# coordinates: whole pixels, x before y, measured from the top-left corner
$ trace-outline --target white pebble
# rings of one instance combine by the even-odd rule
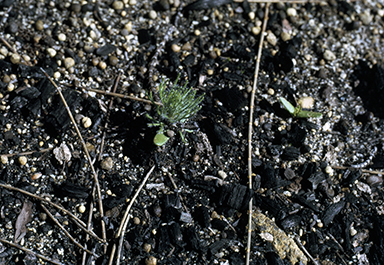
[[[66,35],[62,33],[61,32],[58,36],[58,40],[61,41],[65,41],[66,39]]]
[[[84,205],[80,205],[78,208],[78,210],[80,213],[84,213],[86,211],[86,207]]]
[[[218,170],[218,175],[223,179],[224,179],[228,176],[227,175],[224,171],[220,170],[219,172]]]
[[[277,44],[277,39],[275,35],[270,31],[269,31],[267,36],[266,38],[269,43],[274,46]]]
[[[252,28],[252,32],[254,35],[258,35],[261,31],[261,27],[257,26],[253,27]]]
[[[55,57],[57,53],[55,49],[51,48],[49,48],[48,47],[47,52],[50,57]]]
[[[68,69],[74,66],[75,64],[75,62],[73,58],[69,57],[67,57],[66,59],[65,57],[64,64],[65,68]]]
[[[0,158],[2,164],[7,164],[8,162],[8,157],[5,155],[1,155]]]
[[[27,164],[27,157],[24,156],[20,156],[18,160],[20,165],[23,166]]]
[[[149,18],[154,19],[158,18],[157,17],[157,15],[156,11],[152,10],[149,12]]]
[[[297,12],[296,9],[292,8],[288,8],[287,11],[286,10],[288,16],[291,17],[297,16]]]
[[[82,119],[82,123],[84,128],[89,128],[92,124],[92,120],[88,117],[83,117]]]
[[[330,50],[326,50],[323,55],[324,59],[326,59],[328,61],[332,61],[336,59],[336,58],[335,54],[331,51]]]

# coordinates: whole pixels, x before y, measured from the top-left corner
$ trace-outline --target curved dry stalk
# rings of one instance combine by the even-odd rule
[[[384,175],[384,172],[376,170],[373,170],[361,169],[362,173],[371,174],[373,174]],[[343,170],[349,169],[352,167],[342,166],[330,166],[334,169],[336,169]]]
[[[7,244],[13,247],[15,247],[25,252],[26,253],[31,253],[35,256],[41,259],[56,265],[65,265],[65,264],[51,259],[43,255],[36,253],[35,252],[20,245],[0,238],[0,242],[3,243]]]
[[[41,206],[44,210],[54,222],[55,224],[59,226],[59,227],[72,242],[80,248],[87,252],[88,253],[92,255],[93,255],[98,258],[99,256],[93,253],[87,249],[75,240],[71,235],[57,220],[49,211],[43,204],[44,203],[40,203]]]
[[[87,88],[89,89],[85,89],[86,91],[93,92],[114,97],[118,97],[120,98],[133,100],[149,104],[153,104],[157,105],[162,106],[162,103],[158,102],[153,102],[149,100],[140,98],[134,96],[130,96],[118,93],[112,92],[97,89],[93,89]]]
[[[260,40],[256,62],[254,77],[253,87],[251,95],[250,107],[249,112],[248,138],[248,180],[249,184],[248,186],[251,191],[252,189],[252,143],[253,121],[253,117],[255,97],[256,90],[257,86],[258,76],[263,45],[265,32],[268,19],[269,7],[270,3],[267,3],[265,9],[265,14],[261,33]],[[248,228],[246,256],[246,265],[249,265],[250,259],[251,240],[252,224],[252,206],[253,208],[252,197],[249,202],[248,221]]]
[[[0,37],[0,39],[13,53],[18,55],[25,63],[25,65],[32,66],[32,63],[30,61],[26,61],[22,56],[19,55],[21,54],[18,54],[17,50],[10,45],[3,37]]]
[[[126,229],[127,226],[129,221],[129,213],[132,206],[136,199],[155,167],[154,165],[149,171],[143,180],[133,197],[130,201],[129,205],[128,205],[118,231],[115,237],[115,238],[119,238],[120,236],[116,262],[115,264],[118,265],[120,264],[120,259],[122,250],[122,246]],[[116,252],[116,244],[114,244],[111,253],[109,261],[109,265],[113,264],[113,260],[115,252]]]
[[[16,156],[31,155],[35,153],[44,153],[49,151],[53,149],[53,147],[48,147],[50,148],[41,149],[43,150],[29,151],[19,153],[7,154],[0,154],[0,156],[4,156],[9,157]]]
[[[8,184],[4,184],[0,183],[0,187],[6,188],[7,189],[16,191],[24,194],[49,204],[55,207],[71,217],[80,228],[88,234],[95,238],[95,239],[104,243],[106,243],[92,231],[86,229],[86,224],[81,220],[69,211],[59,205],[54,203],[47,199],[39,196],[35,194],[29,192],[12,186]]]
[[[104,242],[106,242],[106,229],[104,219],[104,212],[103,207],[100,187],[97,174],[95,170],[90,156],[85,142],[75,121],[68,105],[61,91],[61,88],[56,85],[56,84],[44,70],[43,68],[40,68],[41,70],[55,87],[58,92],[63,103],[73,124],[74,127],[83,147],[85,154],[92,172],[96,187],[97,192],[99,209],[101,222],[102,232],[102,237]]]

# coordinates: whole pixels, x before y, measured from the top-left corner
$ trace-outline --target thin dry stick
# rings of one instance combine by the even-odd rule
[[[61,91],[61,87],[60,89],[56,84],[44,70],[43,68],[40,68],[41,70],[55,87],[58,92],[71,120],[83,147],[85,153],[94,178],[95,183],[97,192],[99,209],[101,222],[102,230],[102,237],[104,242],[106,242],[106,231],[104,219],[104,214],[102,201],[100,187],[97,174],[96,173],[90,156],[87,147],[78,127],[75,121],[68,105]]]
[[[249,114],[248,139],[248,173],[249,189],[252,190],[252,143],[253,121],[253,117],[255,97],[256,90],[257,86],[258,76],[263,45],[267,22],[268,21],[269,3],[266,4],[265,10],[265,14],[261,33],[260,40],[257,57],[256,62],[254,77],[253,87],[251,95],[251,98]],[[248,221],[248,234],[246,254],[246,265],[249,265],[250,259],[251,240],[252,226],[252,206],[253,208],[252,197],[249,202]]]
[[[135,194],[128,205],[121,223],[118,231],[115,237],[115,238],[119,238],[120,237],[116,261],[116,265],[120,265],[120,260],[122,249],[122,245],[127,225],[128,225],[129,219],[129,213],[132,206],[136,199],[155,167],[154,165],[149,171],[143,180],[141,184],[137,190]],[[114,244],[111,253],[109,261],[109,265],[113,264],[113,260],[116,249],[116,244]]]
[[[102,138],[101,140],[100,149],[98,157],[99,162],[102,158],[103,151],[104,149],[104,145],[106,134],[106,129],[105,131],[104,129]],[[112,108],[113,104],[113,100],[114,98],[112,97],[109,103],[108,107],[108,111],[106,120],[104,128],[107,129],[108,127],[108,121],[110,113],[110,111]],[[113,86],[112,92],[115,93],[121,77],[122,73],[122,71],[119,71],[119,73],[115,81],[114,88]],[[92,217],[92,213],[93,205],[92,203],[90,206],[90,212],[88,218],[88,222],[87,226],[89,230],[90,229]],[[86,252],[84,252],[83,255],[82,264],[85,265],[86,261]],[[86,239],[86,243],[89,239],[89,236],[87,234]],[[93,189],[93,195],[95,191],[95,186]]]
[[[248,2],[253,3],[288,3],[324,3],[328,1],[323,0],[248,0]],[[244,0],[234,0],[234,2],[244,2]]]
[[[42,202],[41,205],[41,206],[44,210],[49,216],[62,230],[72,242],[80,248],[87,252],[88,253],[97,257],[99,256],[95,254],[90,251],[83,246],[74,239],[70,234],[57,220],[49,211],[43,204]]]
[[[43,150],[29,151],[19,153],[7,154],[0,154],[0,156],[4,156],[8,157],[17,156],[30,155],[36,153],[42,153],[47,152],[53,149],[53,147],[48,147],[50,148],[41,149]]]
[[[58,261],[53,260],[47,257],[40,254],[36,253],[35,252],[20,245],[6,240],[0,238],[0,242],[7,244],[13,247],[15,247],[27,253],[30,253],[39,258],[46,261],[56,265],[65,265],[65,264]]]
[[[54,203],[49,200],[29,192],[12,186],[8,184],[4,184],[0,183],[0,187],[2,187],[11,190],[17,191],[24,194],[49,204],[55,207],[70,216],[80,228],[93,237],[99,241],[104,242],[101,238],[100,238],[92,231],[90,231],[85,228],[87,226],[84,222],[74,215],[69,211],[59,205]]]
[[[300,247],[304,253],[308,256],[315,265],[319,265],[319,264],[311,255],[306,249],[302,243],[301,242],[299,236],[295,236],[294,238],[296,242]]]
[[[22,56],[20,56],[16,50],[17,49],[15,49],[2,37],[0,37],[1,41],[10,49],[11,49],[12,52],[16,54],[24,61],[26,65],[31,66],[32,66],[32,63],[30,61],[26,61]]]
[[[118,93],[111,92],[97,89],[89,89],[89,88],[85,90],[88,91],[97,93],[111,96],[115,97],[119,97],[120,98],[133,100],[149,104],[153,104],[152,101],[145,99],[139,98],[134,96],[130,96]],[[154,104],[161,106],[163,105],[159,102],[154,102]]]
[[[375,170],[371,170],[361,169],[362,171],[362,173],[373,174],[377,174],[384,175],[384,172],[379,171]],[[341,166],[332,166],[332,168],[336,169],[345,170],[350,168],[351,167]]]

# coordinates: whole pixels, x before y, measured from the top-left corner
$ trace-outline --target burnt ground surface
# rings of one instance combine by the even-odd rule
[[[107,264],[117,230],[129,201],[151,167],[155,168],[133,206],[122,250],[121,264],[172,264],[245,264],[248,201],[252,197],[255,212],[250,264],[289,264],[295,257],[286,250],[287,258],[277,249],[278,231],[284,231],[283,244],[296,236],[318,264],[381,264],[384,259],[383,179],[377,172],[384,167],[383,135],[384,123],[384,9],[382,1],[331,1],[299,4],[279,3],[271,4],[255,99],[252,165],[253,190],[248,189],[247,162],[247,130],[249,115],[249,101],[262,22],[265,14],[265,4],[242,2],[200,0],[196,2],[175,0],[143,1],[15,1],[0,1],[1,37],[13,47],[8,47],[4,41],[0,44],[1,108],[0,149],[1,157],[0,182],[25,190],[55,202],[87,222],[90,209],[94,213],[90,224],[97,235],[101,237],[101,217],[92,192],[94,181],[80,141],[56,90],[39,68],[43,67],[61,88],[87,145],[98,175],[105,214],[107,249],[105,255],[103,245],[92,237],[87,241],[86,235],[69,216],[48,204],[43,204],[78,242],[101,257],[85,256],[86,263]],[[83,251],[71,241],[46,213],[38,200],[16,191],[0,187],[0,239],[15,242],[37,253],[66,264],[82,264]],[[149,128],[146,114],[155,115],[155,107],[145,103],[117,98],[109,109],[110,97],[86,89],[111,90],[120,72],[120,78],[116,92],[143,98],[156,88],[164,77],[174,81],[180,73],[182,81],[205,95],[201,110],[184,125],[167,125],[168,134],[175,134],[163,147],[156,147],[152,141],[157,128]],[[2,242],[0,246],[0,264],[44,264],[36,256]],[[321,118],[293,119],[278,100],[282,96],[294,104],[302,97],[309,97],[310,108],[323,114]],[[186,144],[177,131],[186,128],[193,131],[185,134]],[[66,152],[66,156],[55,155],[54,149]],[[308,257],[299,259],[301,263],[311,263]],[[105,144],[99,159],[104,132]]]

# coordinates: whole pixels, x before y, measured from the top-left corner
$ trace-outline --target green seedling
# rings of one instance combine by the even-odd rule
[[[303,110],[302,109],[299,105],[296,107],[293,106],[289,101],[282,97],[279,98],[285,108],[293,117],[302,118],[321,118],[322,116],[322,114],[318,112],[307,111]]]
[[[200,104],[204,98],[204,94],[196,98],[196,91],[191,88],[187,88],[187,83],[183,86],[176,85],[180,76],[179,74],[172,88],[167,89],[168,81],[164,79],[160,84],[159,89],[159,95],[162,105],[158,105],[156,110],[158,117],[154,118],[147,114],[147,117],[154,122],[148,124],[148,126],[159,126],[160,128],[154,139],[154,143],[159,146],[164,145],[169,139],[164,133],[164,126],[182,126],[186,121],[197,113],[201,108]],[[186,143],[182,130],[178,130],[184,143],[185,141]],[[152,91],[149,95],[149,99],[154,102]]]

